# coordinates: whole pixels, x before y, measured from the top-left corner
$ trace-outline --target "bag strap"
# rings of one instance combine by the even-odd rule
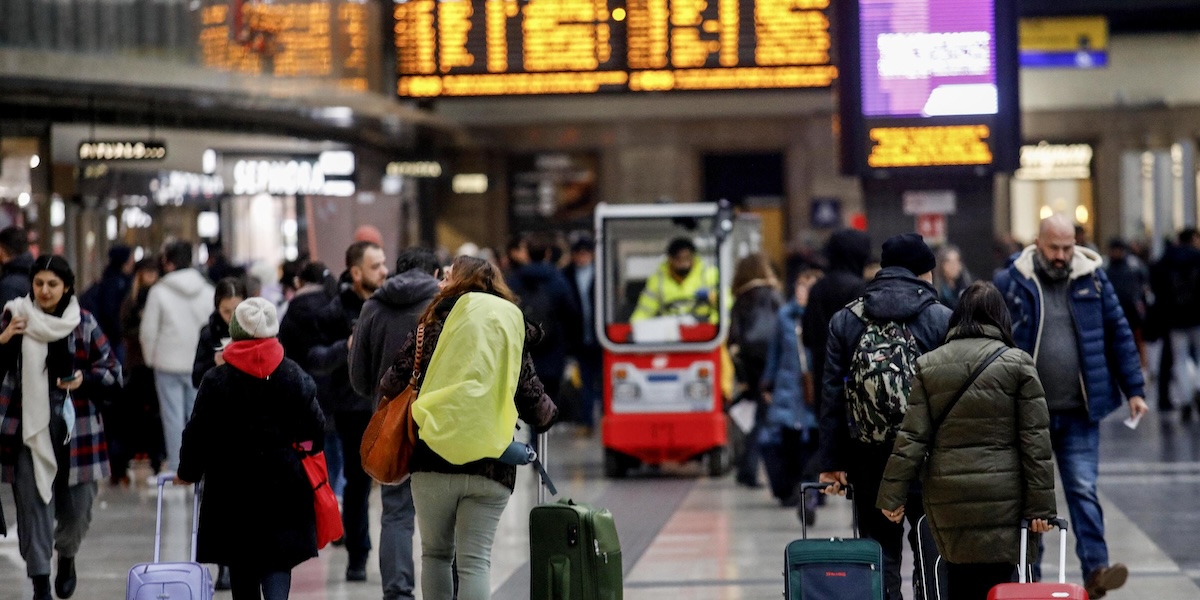
[[[930,432],[928,447],[932,448],[937,433],[945,419],[955,406],[985,369],[1008,350],[1009,346],[1003,346],[994,352],[989,356],[974,370],[943,411],[934,422]]]
[[[413,369],[409,382],[409,386],[416,387],[421,374],[421,362],[423,358],[424,324],[420,324],[417,328],[416,345]]]

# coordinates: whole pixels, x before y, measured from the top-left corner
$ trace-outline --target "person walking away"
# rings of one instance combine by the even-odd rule
[[[602,405],[603,382],[602,377],[602,350],[595,332],[595,290],[596,272],[594,264],[595,242],[586,236],[575,241],[571,247],[571,262],[562,272],[576,305],[580,307],[579,327],[574,336],[577,344],[571,352],[579,366],[581,387],[580,392],[580,402],[575,420],[580,426],[582,435],[590,437],[595,427],[596,407]]]
[[[27,232],[23,229],[15,226],[9,226],[0,231],[0,304],[4,304],[16,298],[30,295],[30,269],[34,261],[34,257],[30,250],[30,245]]]
[[[330,484],[337,498],[343,499],[345,484],[344,460],[341,441],[337,431],[334,413],[332,384],[329,377],[315,373],[309,363],[309,351],[314,347],[325,343],[324,333],[320,330],[320,316],[332,299],[331,288],[336,292],[337,284],[325,264],[319,261],[313,261],[302,266],[294,284],[297,290],[289,302],[287,312],[277,311],[280,316],[280,330],[278,338],[284,349],[286,357],[297,363],[314,381],[317,387],[317,397],[325,418],[325,458]],[[344,542],[344,538],[333,543],[337,546]]]
[[[1151,272],[1151,285],[1155,300],[1155,309],[1167,333],[1172,361],[1170,395],[1173,406],[1180,409],[1184,418],[1191,419],[1195,397],[1200,387],[1200,312],[1197,308],[1200,304],[1200,233],[1192,227],[1179,232],[1177,244],[1169,246]]]
[[[342,443],[344,475],[347,481],[343,497],[343,519],[346,547],[349,559],[346,574],[346,581],[359,582],[367,580],[366,566],[371,548],[368,506],[372,481],[362,468],[359,451],[363,435],[373,413],[376,402],[374,398],[358,394],[351,385],[348,363],[352,336],[365,301],[381,287],[388,274],[385,255],[381,247],[370,241],[359,241],[349,246],[345,254],[346,282],[317,317],[323,341],[309,350],[308,362],[313,373],[329,378],[330,404],[334,407],[336,428]]]
[[[780,285],[764,254],[756,253],[742,258],[736,266],[732,286],[735,298],[730,315],[730,328],[727,342],[730,355],[734,362],[737,381],[744,390],[742,397],[755,403],[756,409],[754,428],[747,434],[744,451],[738,465],[736,479],[739,484],[753,488],[760,487],[758,473],[761,460],[759,437],[766,415],[766,405],[762,396],[760,386],[767,360],[767,354],[778,325],[778,312],[783,302],[780,292]],[[778,500],[787,501],[792,495],[787,493]]]
[[[154,474],[160,470],[165,453],[159,403],[155,387],[153,370],[146,365],[140,341],[141,323],[150,288],[159,280],[158,262],[153,258],[144,258],[135,264],[133,283],[129,295],[122,304],[121,317],[123,346],[125,351],[123,401],[127,407],[126,453],[114,464],[112,476],[114,482],[127,483],[129,460],[140,454],[146,454]]]
[[[381,382],[380,394],[390,397],[400,393],[417,367],[421,392],[413,408],[419,436],[411,461],[411,483],[422,547],[422,597],[431,600],[448,600],[454,597],[452,564],[457,564],[457,600],[485,600],[491,597],[490,554],[497,526],[516,484],[516,467],[488,457],[474,459],[443,455],[464,445],[461,441],[489,439],[508,445],[517,416],[539,433],[549,429],[558,412],[537,376],[529,349],[537,343],[538,329],[512,303],[515,298],[501,276],[499,268],[482,259],[460,256],[453,263],[450,278],[420,318],[424,329],[421,365],[415,365],[416,335],[411,335]],[[479,407],[473,414],[490,416],[444,428],[421,418],[422,404],[436,402]],[[430,445],[435,438],[441,442],[436,450]]]
[[[960,296],[972,282],[972,277],[963,265],[959,249],[953,245],[944,245],[937,251],[937,267],[934,272],[934,286],[938,294],[938,300],[952,310],[956,308]]]
[[[550,261],[553,239],[544,234],[530,235],[525,241],[529,262],[516,268],[507,280],[507,286],[518,299],[526,319],[542,329],[543,335],[541,341],[532,345],[530,351],[536,370],[548,395],[558,403],[568,349],[577,345],[578,324],[581,320],[579,307],[570,291],[570,285]],[[568,414],[576,412],[577,407],[566,407],[559,405],[559,411]]]
[[[926,516],[940,555],[948,565],[947,593],[957,600],[986,600],[992,586],[1012,581],[1019,558],[1019,525],[1023,518],[1033,520],[1032,531],[1044,533],[1056,512],[1048,410],[1034,360],[1012,342],[1010,314],[999,291],[989,282],[976,282],[963,292],[951,317],[947,343],[919,358],[905,416],[881,482],[876,505],[892,523],[902,523],[912,481],[921,480]]]
[[[54,593],[61,599],[71,598],[77,586],[76,556],[89,529],[98,483],[109,476],[103,423],[92,395],[102,388],[121,385],[121,369],[93,315],[80,308],[74,294],[75,276],[67,261],[59,256],[43,256],[30,264],[31,295],[7,301],[0,322],[0,366],[5,374],[0,389],[0,479],[12,485],[16,508],[16,520],[19,549],[34,590],[34,600],[51,600],[50,576],[53,551],[58,551]]]
[[[1095,600],[1124,585],[1129,570],[1121,563],[1110,564],[1104,533],[1103,513],[1097,493],[1100,421],[1120,406],[1122,393],[1129,399],[1130,418],[1139,419],[1149,411],[1143,397],[1143,377],[1134,339],[1112,286],[1101,266],[1100,254],[1076,245],[1072,221],[1058,214],[1042,221],[1036,243],[1026,248],[1008,267],[997,272],[993,281],[1004,296],[1012,316],[1015,345],[1033,356],[1045,392],[1050,415],[1051,443],[1061,477],[1088,596]]]
[[[908,232],[888,239],[882,246],[881,270],[867,286],[864,295],[836,313],[830,325],[820,418],[819,454],[820,481],[830,483],[826,494],[844,494],[843,485],[853,483],[862,536],[878,541],[883,549],[885,586],[888,600],[902,600],[900,568],[905,527],[883,517],[874,507],[880,483],[906,408],[917,358],[941,345],[946,336],[951,310],[938,302],[931,278],[937,260],[920,235]],[[919,485],[910,490],[906,511],[910,529],[908,540],[916,558],[917,554],[916,524],[923,512]]]
[[[378,402],[381,397],[380,382],[410,333],[416,329],[419,318],[439,289],[441,265],[435,253],[427,248],[416,247],[403,250],[396,260],[395,273],[364,303],[350,350],[349,369],[351,383],[356,393]],[[381,518],[379,560],[384,600],[414,599],[415,577],[413,554],[413,538],[415,527],[415,511],[412,498],[410,481],[406,480],[401,485],[381,485],[382,514]]]
[[[829,327],[834,315],[853,300],[863,295],[866,284],[864,272],[871,255],[871,242],[869,236],[860,231],[845,228],[832,234],[823,251],[828,264],[826,276],[816,283],[810,291],[809,302],[802,318],[803,345],[813,352],[813,378],[818,390],[814,411],[817,415],[821,414],[822,391]]]
[[[296,363],[286,358],[277,338],[278,322],[274,304],[262,298],[250,298],[237,305],[229,324],[231,341],[224,351],[225,363],[207,372],[199,389],[194,413],[184,432],[176,484],[205,483],[200,508],[197,560],[230,565],[233,600],[285,600],[289,594],[293,567],[318,555],[313,490],[302,464],[301,447],[309,443],[310,452],[322,451],[324,425],[313,382]]]
[[[165,273],[158,283],[151,288],[143,315],[140,337],[144,361],[154,370],[156,390],[159,398],[166,453],[165,473],[174,473],[178,465],[182,431],[192,412],[196,394],[191,378],[195,347],[199,342],[200,330],[208,321],[214,289],[199,271],[192,267],[192,247],[188,242],[177,241],[169,244],[164,251],[163,269]]]
[[[1128,244],[1122,238],[1113,238],[1108,245],[1108,264],[1106,270],[1136,342],[1143,367],[1147,365],[1144,341],[1144,330],[1147,314],[1148,294],[1150,287],[1149,270],[1139,257],[1131,252]]]
[[[810,269],[798,272],[792,299],[777,311],[777,326],[769,347],[760,385],[765,407],[765,418],[759,442],[773,494],[785,506],[799,506],[799,517],[810,525],[815,524],[816,494],[801,499],[798,488],[806,474],[807,466],[816,453],[817,421],[814,411],[816,390],[812,376],[812,354],[802,343],[802,318],[808,303],[810,289],[821,276],[820,270]]]

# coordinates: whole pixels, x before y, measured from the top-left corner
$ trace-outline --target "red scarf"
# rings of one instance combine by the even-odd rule
[[[276,338],[241,340],[232,342],[225,348],[223,356],[225,361],[238,370],[259,379],[266,379],[279,367],[284,357],[284,349]]]

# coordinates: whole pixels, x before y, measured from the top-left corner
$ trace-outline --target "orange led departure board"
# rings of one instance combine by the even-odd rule
[[[830,62],[829,0],[405,0],[394,4],[399,96],[430,97],[547,94],[581,94],[615,91],[717,90],[828,87],[838,74]]]

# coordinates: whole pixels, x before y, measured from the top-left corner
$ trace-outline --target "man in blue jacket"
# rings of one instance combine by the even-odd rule
[[[1101,507],[1097,495],[1099,451],[1099,422],[1122,404],[1118,391],[1128,397],[1131,418],[1138,419],[1149,411],[1143,397],[1143,377],[1135,341],[1111,282],[1101,267],[1102,259],[1095,251],[1075,245],[1073,222],[1062,216],[1053,216],[1042,221],[1037,241],[996,274],[994,282],[1005,297],[1013,319],[1013,336],[1018,346],[1035,358],[1051,415],[1051,439],[1076,537],[1076,550],[1080,560],[1088,596],[1094,600],[1123,585],[1129,573],[1125,565],[1117,563],[1110,566]]]

